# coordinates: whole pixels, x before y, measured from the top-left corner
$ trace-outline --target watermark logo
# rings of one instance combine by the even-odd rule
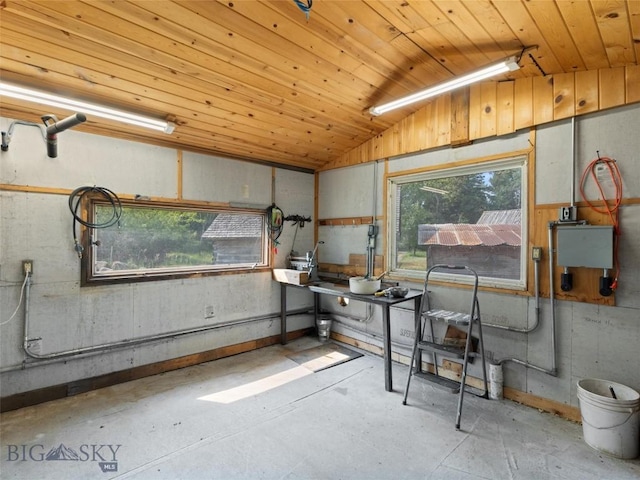
[[[81,444],[75,449],[67,446],[62,443],[57,446],[50,448],[47,452],[47,448],[41,444],[27,445],[19,445],[9,444],[6,451],[7,455],[5,459],[9,462],[33,461],[37,462],[60,461],[93,462],[97,463],[102,472],[109,473],[118,472],[118,466],[117,453],[122,445],[118,444]]]

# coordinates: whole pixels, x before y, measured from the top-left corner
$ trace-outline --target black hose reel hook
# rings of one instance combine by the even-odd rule
[[[50,158],[57,158],[57,134],[86,121],[86,116],[81,113],[76,113],[59,121],[56,116],[52,114],[42,116],[41,118],[46,127],[46,135],[47,153]]]

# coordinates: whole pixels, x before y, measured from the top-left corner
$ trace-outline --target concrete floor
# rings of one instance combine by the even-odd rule
[[[144,479],[461,479],[640,479],[640,460],[624,461],[606,456],[583,443],[581,425],[508,401],[493,401],[467,395],[463,409],[461,431],[453,429],[457,397],[416,380],[412,385],[408,406],[402,406],[402,394],[407,372],[406,366],[394,365],[394,392],[384,392],[383,359],[369,354],[315,374],[284,356],[317,345],[316,338],[306,337],[284,346],[280,345],[3,414],[0,427],[2,448],[0,479],[98,479],[121,478]],[[63,444],[57,451],[64,458],[77,454],[76,460],[45,460],[46,454]]]

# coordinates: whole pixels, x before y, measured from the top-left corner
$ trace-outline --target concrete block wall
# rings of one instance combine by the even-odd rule
[[[182,178],[182,198],[197,201],[230,202],[268,206],[274,201],[285,213],[312,217],[314,209],[314,176],[310,174],[182,151],[182,173],[178,173],[178,152],[172,149],[97,136],[70,129],[58,136],[58,158],[47,158],[45,144],[38,129],[17,124],[8,151],[0,154],[0,196],[0,322],[6,322],[18,304],[23,279],[21,261],[30,258],[35,264],[29,305],[31,334],[42,338],[41,353],[46,354],[192,328],[238,322],[236,325],[80,358],[71,357],[62,362],[29,362],[29,368],[21,369],[26,357],[22,349],[24,303],[13,319],[0,327],[0,393],[2,397],[92,377],[279,334],[279,284],[273,281],[269,272],[86,287],[80,287],[80,263],[73,248],[71,215],[67,196],[51,192],[71,190],[83,185],[95,185],[108,188],[120,195],[138,195],[176,199],[179,191],[178,181]],[[293,288],[288,297],[289,310],[311,308],[314,298],[307,292]],[[282,246],[275,257],[275,266],[284,267],[295,229],[287,224],[280,239]],[[303,252],[313,248],[313,229],[310,225],[297,233],[296,244]],[[313,326],[311,314],[289,317],[289,331]],[[0,130],[7,131],[13,119],[0,118]],[[212,306],[216,317],[204,318],[205,306]],[[247,323],[243,320],[269,315],[273,317]]]
[[[59,136],[59,158],[49,159],[41,135],[35,128],[17,127],[8,152],[0,153],[0,185],[32,187],[30,192],[0,188],[0,322],[5,322],[19,303],[22,259],[33,259],[35,268],[30,303],[32,331],[42,337],[42,354],[204,325],[203,306],[212,304],[216,312],[213,322],[236,321],[279,311],[279,286],[265,273],[81,288],[79,266],[71,238],[71,219],[66,196],[38,191],[38,187],[69,190],[82,185],[100,185],[119,193],[175,198],[179,192],[176,150],[91,135],[70,129]],[[636,352],[640,339],[640,241],[640,205],[624,206],[620,257],[624,263],[615,308],[571,302],[556,302],[558,345],[558,378],[511,363],[505,364],[505,386],[577,407],[576,381],[584,377],[606,378],[640,389],[640,372]],[[6,396],[160,361],[280,333],[278,319],[258,321],[103,354],[23,369],[21,311],[15,319],[0,327],[0,395]],[[275,169],[275,189],[272,193],[272,168],[251,163],[183,152],[182,193],[185,199],[270,205],[273,200],[288,214],[314,216],[314,175]],[[640,106],[634,105],[577,118],[578,175],[597,152],[618,159],[625,181],[625,198],[640,198],[640,137],[634,132]],[[382,215],[384,169],[381,162],[322,172],[319,177],[319,218]],[[571,126],[567,120],[540,127],[537,133],[535,195],[537,204],[567,203],[569,188]],[[543,298],[540,314],[542,327],[529,335],[485,329],[487,348],[495,358],[514,357],[544,366],[550,355],[548,324],[551,305]],[[446,148],[391,160],[388,169],[403,170],[525,149],[530,145],[528,131],[455,149]],[[342,308],[325,298],[323,307],[342,315],[332,330],[360,340],[382,345],[380,313],[356,302]],[[318,231],[321,262],[347,264],[349,253],[366,253],[367,226],[320,227]],[[507,318],[511,326],[523,327],[534,322],[535,307],[533,298],[485,292],[481,296],[483,318],[489,323]],[[308,251],[314,246],[312,225],[297,231],[288,224],[281,238],[274,265],[284,267],[289,250]],[[392,312],[392,341],[395,354],[408,356],[413,330],[412,311],[400,308]],[[312,296],[302,289],[288,289],[289,309],[312,306]],[[454,289],[434,288],[438,301],[448,305],[462,300]],[[289,330],[312,326],[312,317],[290,317]],[[5,132],[13,119],[0,118],[0,128]],[[380,240],[377,254],[384,254]],[[477,365],[469,373],[477,376]]]

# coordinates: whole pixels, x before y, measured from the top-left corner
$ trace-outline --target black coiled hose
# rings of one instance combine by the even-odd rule
[[[115,193],[108,189],[103,187],[91,186],[83,186],[74,190],[69,196],[68,204],[73,217],[72,231],[75,248],[79,258],[82,258],[82,254],[84,249],[77,239],[77,222],[89,228],[108,228],[118,223],[122,214],[122,205],[120,200]],[[94,223],[86,221],[78,215],[78,211],[86,195],[102,197],[112,208],[112,216],[105,222]]]

